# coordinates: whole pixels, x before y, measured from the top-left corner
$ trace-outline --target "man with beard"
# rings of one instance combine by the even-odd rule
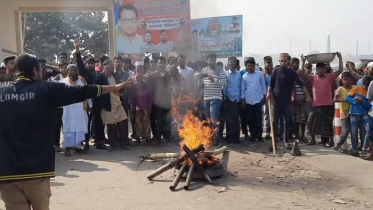
[[[109,95],[100,98],[101,110],[101,114],[102,122],[107,125],[107,129],[109,142],[111,147],[110,150],[114,150],[118,145],[121,149],[128,150],[127,146],[131,145],[128,138],[128,120],[127,115],[124,109],[121,99],[122,94],[119,92],[114,92]],[[104,72],[96,76],[94,80],[94,84],[103,84],[116,85],[117,83],[116,76],[114,72],[114,66],[112,60],[106,60],[103,65],[104,67]]]
[[[268,89],[271,81],[271,76],[273,69],[273,61],[271,56],[265,56],[264,59],[265,66],[264,67],[263,72],[265,79],[267,89]],[[271,130],[270,121],[269,110],[269,106],[267,102],[263,107],[264,111],[264,130],[266,134],[265,137],[265,139],[269,139],[272,137],[270,136]]]
[[[299,85],[302,88],[306,95],[308,103],[312,101],[307,90],[304,86],[304,84],[297,73],[290,66],[290,57],[288,53],[281,53],[279,63],[280,61],[280,67],[275,69],[272,73],[270,85],[268,90],[267,99],[272,101],[273,123],[274,134],[277,142],[280,138],[278,130],[280,118],[284,117],[284,128],[285,132],[284,139],[284,144],[286,148],[291,149],[291,146],[289,145],[289,141],[291,129],[290,125],[291,115],[291,95],[294,88],[295,83]]]
[[[339,59],[339,70],[333,73],[327,73],[326,64],[323,63],[319,63],[316,65],[317,75],[310,75],[306,74],[305,70],[303,69],[298,73],[311,82],[313,87],[313,105],[312,109],[309,114],[308,121],[308,131],[311,136],[311,140],[308,145],[314,145],[317,143],[315,139],[315,135],[321,135],[321,143],[329,147],[334,147],[333,137],[334,135],[333,126],[334,110],[333,106],[332,87],[335,82],[335,78],[337,78],[343,71],[343,64],[342,57],[341,53],[337,52],[337,55]],[[302,63],[306,60],[304,56],[302,56]]]
[[[87,151],[90,149],[89,144],[90,135],[91,127],[91,123],[93,120],[93,126],[96,149],[102,150],[106,150],[104,142],[105,141],[104,126],[102,122],[101,115],[101,110],[100,105],[98,99],[93,99],[93,104],[92,111],[88,110],[88,133],[86,133],[84,150]],[[87,57],[84,64],[80,50],[81,43],[79,39],[75,39],[75,47],[77,64],[79,75],[83,77],[86,81],[88,85],[94,84],[94,79],[97,74],[95,70],[95,59],[91,57]]]
[[[59,68],[48,65],[47,66],[47,61],[45,59],[41,58],[39,58],[39,62],[41,65],[43,77],[42,80],[48,80],[52,77],[55,76],[60,73],[60,72]]]
[[[63,115],[62,119],[63,123],[64,138],[65,156],[72,156],[75,152],[82,153],[83,149],[81,148],[81,144],[85,139],[85,134],[88,133],[88,126],[87,128],[88,120],[88,116],[86,111],[88,110],[88,101],[77,103],[66,106],[63,107]],[[68,77],[61,80],[60,83],[63,83],[68,86],[84,86],[86,82],[81,80],[78,76],[78,72],[77,68],[75,64],[69,64],[68,67]]]
[[[117,92],[126,87],[128,83],[112,86],[67,86],[61,83],[42,81],[42,70],[37,58],[28,54],[21,54],[16,61],[16,69],[20,72],[15,82],[4,82],[0,84],[0,166],[0,189],[2,200],[4,201],[6,209],[49,209],[50,197],[51,197],[50,178],[55,177],[55,156],[53,140],[53,113],[56,108],[84,101],[90,98],[99,97],[110,92]]]
[[[161,52],[170,52],[174,50],[174,42],[170,41],[168,41],[168,31],[166,30],[162,30],[160,33],[161,41],[157,46],[158,51]]]
[[[141,46],[141,52],[144,53],[154,53],[154,44],[152,42],[152,32],[150,31],[146,31],[144,35],[145,39],[145,43]]]
[[[117,39],[118,53],[121,54],[121,53],[128,54],[140,54],[140,49],[143,44],[144,43],[143,38],[141,35],[137,34],[138,20],[138,12],[136,8],[134,6],[130,5],[123,5],[119,10],[119,25],[121,30],[121,34]]]
[[[0,80],[0,82],[3,81],[14,81],[16,77],[15,66],[15,61],[16,57],[14,56],[9,56],[4,59],[3,60],[6,70],[5,76]]]

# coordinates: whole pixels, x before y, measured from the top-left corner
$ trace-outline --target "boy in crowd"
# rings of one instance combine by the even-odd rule
[[[351,155],[357,157],[359,156],[358,147],[358,140],[359,128],[363,134],[363,140],[368,129],[369,131],[369,121],[368,112],[373,106],[368,102],[366,97],[369,84],[373,79],[371,76],[365,76],[363,79],[363,86],[357,86],[353,88],[347,96],[346,100],[351,103],[350,112],[351,131],[352,139],[352,146]]]
[[[339,141],[335,147],[334,146],[334,150],[341,152],[344,152],[341,147],[346,142],[347,138],[350,133],[351,130],[350,117],[349,115],[350,103],[346,101],[346,97],[355,86],[352,85],[352,74],[349,72],[343,72],[341,76],[343,86],[339,87],[336,92],[336,94],[334,98],[334,102],[341,102],[340,113],[340,118],[342,122],[342,133]]]

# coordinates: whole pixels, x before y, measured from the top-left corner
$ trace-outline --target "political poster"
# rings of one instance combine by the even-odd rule
[[[197,19],[193,19],[191,24],[192,40],[193,50],[199,53],[203,57],[211,53],[215,53],[219,57],[227,57],[234,56],[238,57],[242,56],[242,40],[243,18],[242,14],[241,15],[233,16],[216,17]]]
[[[114,12],[116,32],[116,38],[117,54],[137,54],[166,52],[187,50],[188,49],[192,49],[191,38],[191,33],[190,29],[191,25],[190,14],[190,0],[114,0]]]

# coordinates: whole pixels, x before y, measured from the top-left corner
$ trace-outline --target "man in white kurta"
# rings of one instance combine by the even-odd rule
[[[65,155],[69,156],[74,153],[74,150],[80,153],[81,149],[81,144],[85,139],[85,134],[89,131],[87,126],[88,122],[88,118],[86,110],[84,108],[86,102],[78,103],[63,107],[63,118],[62,116],[63,125],[64,139]],[[84,86],[83,82],[77,75],[77,68],[73,65],[69,65],[68,70],[69,68],[69,76],[59,81],[69,86]]]

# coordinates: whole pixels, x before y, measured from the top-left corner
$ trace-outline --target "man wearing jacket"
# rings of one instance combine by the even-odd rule
[[[93,119],[93,126],[96,149],[102,150],[106,150],[106,147],[104,143],[105,140],[104,125],[101,118],[101,110],[100,105],[98,99],[93,99],[93,105],[92,112],[88,112],[88,133],[86,134],[84,150],[89,150],[89,142],[90,124]],[[76,57],[79,74],[81,76],[85,79],[88,85],[94,84],[94,79],[98,73],[95,70],[95,63],[93,58],[89,58],[85,60],[85,65],[81,56],[80,47],[80,40],[76,38],[75,43]]]
[[[51,195],[50,184],[50,178],[55,176],[55,157],[53,135],[54,123],[53,112],[59,107],[81,102],[89,98],[99,97],[104,94],[118,91],[128,86],[128,82],[114,86],[88,86],[78,87],[66,86],[65,84],[42,81],[42,72],[41,67],[36,57],[28,54],[21,54],[16,61],[16,68],[20,73],[15,82],[6,82],[0,83],[0,190],[2,198],[5,203],[6,209],[31,209],[45,210],[49,209],[49,200]]]

